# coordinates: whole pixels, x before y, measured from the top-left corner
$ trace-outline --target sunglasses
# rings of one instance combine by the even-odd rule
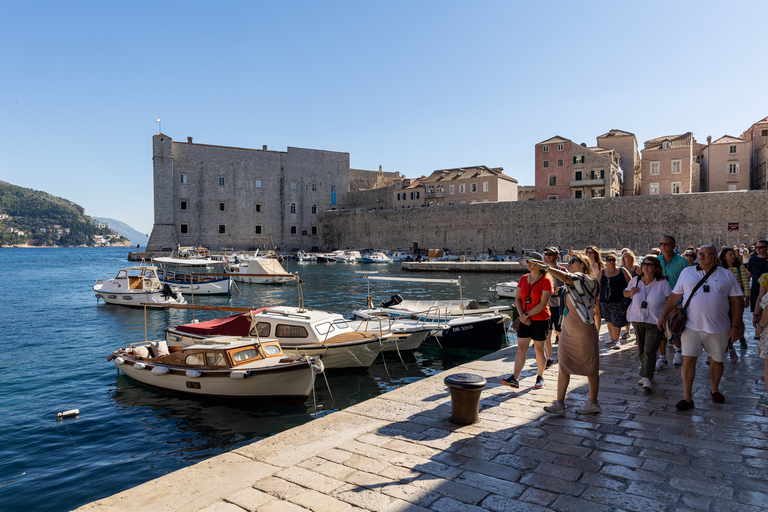
[[[569,264],[581,263],[581,261],[577,259],[573,259],[569,261]]]
[[[616,258],[606,258],[605,261],[608,262],[613,262],[617,261]]]
[[[643,266],[655,267],[654,263],[648,262],[644,262],[640,265]]]
[[[555,253],[547,252],[546,253],[545,251],[544,256],[555,256]]]
[[[658,245],[660,246],[675,245],[674,243],[670,242],[663,242]]]

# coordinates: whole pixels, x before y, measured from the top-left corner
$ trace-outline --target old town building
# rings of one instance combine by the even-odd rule
[[[708,192],[746,190],[750,190],[750,141],[726,135],[713,142],[708,136],[708,144],[701,149],[701,159],[702,191]]]
[[[503,168],[490,168],[486,166],[474,166],[470,167],[440,170],[436,170],[421,182],[426,189],[427,206],[469,204],[487,202],[517,201],[517,180],[503,174]]]
[[[642,150],[641,179],[641,195],[677,194],[701,191],[699,156],[701,149],[690,131],[680,135],[663,136],[646,141]]]

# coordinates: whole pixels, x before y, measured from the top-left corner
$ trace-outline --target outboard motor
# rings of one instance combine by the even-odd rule
[[[382,308],[388,308],[394,305],[397,305],[403,302],[403,299],[400,294],[394,294],[396,295],[392,295],[389,301],[382,302],[381,305]]]
[[[167,299],[176,297],[176,295],[169,284],[165,283],[162,288],[161,293],[163,297],[163,298]]]

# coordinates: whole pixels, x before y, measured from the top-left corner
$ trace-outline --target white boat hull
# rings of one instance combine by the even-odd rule
[[[158,375],[152,372],[152,368],[163,365],[147,364],[145,368],[139,369],[134,366],[132,360],[124,356],[115,358],[116,367],[132,379],[147,386],[167,391],[206,397],[219,397],[304,402],[311,392],[316,373],[308,362],[288,366],[258,369],[250,369],[251,373],[246,378],[233,378],[229,376],[231,370],[205,371],[197,378],[187,377],[186,368],[170,368],[170,372],[164,375]]]
[[[93,288],[96,298],[100,299],[109,304],[140,307],[143,303],[160,304],[186,304],[186,300],[182,297],[180,293],[175,297],[166,299],[160,292],[140,292],[134,291],[119,293],[115,293],[101,290],[101,285],[96,284]]]
[[[193,286],[189,282],[185,282],[166,280],[161,280],[162,283],[170,285],[175,288],[179,288],[183,294],[189,295],[193,294],[198,295],[227,295],[230,293],[231,285],[231,278],[227,277],[227,278],[201,282],[195,282]]]
[[[503,298],[515,298],[517,291],[517,282],[511,282],[509,283],[498,283],[495,288],[498,297]]]

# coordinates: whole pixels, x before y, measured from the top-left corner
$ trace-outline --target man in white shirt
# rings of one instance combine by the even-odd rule
[[[695,365],[703,347],[710,359],[711,397],[717,403],[725,402],[725,398],[719,391],[718,387],[724,370],[723,359],[729,341],[736,342],[741,334],[739,326],[743,311],[742,302],[743,292],[733,273],[717,265],[718,254],[714,246],[708,245],[700,248],[698,255],[698,265],[684,269],[680,275],[658,323],[660,329],[664,328],[668,315],[682,298],[685,305],[691,296],[686,312],[687,316],[686,326],[681,336],[683,363],[681,371],[685,397],[675,405],[678,410],[687,410],[693,407],[692,388],[695,375]],[[713,272],[691,297],[692,291],[708,272],[714,268]]]

